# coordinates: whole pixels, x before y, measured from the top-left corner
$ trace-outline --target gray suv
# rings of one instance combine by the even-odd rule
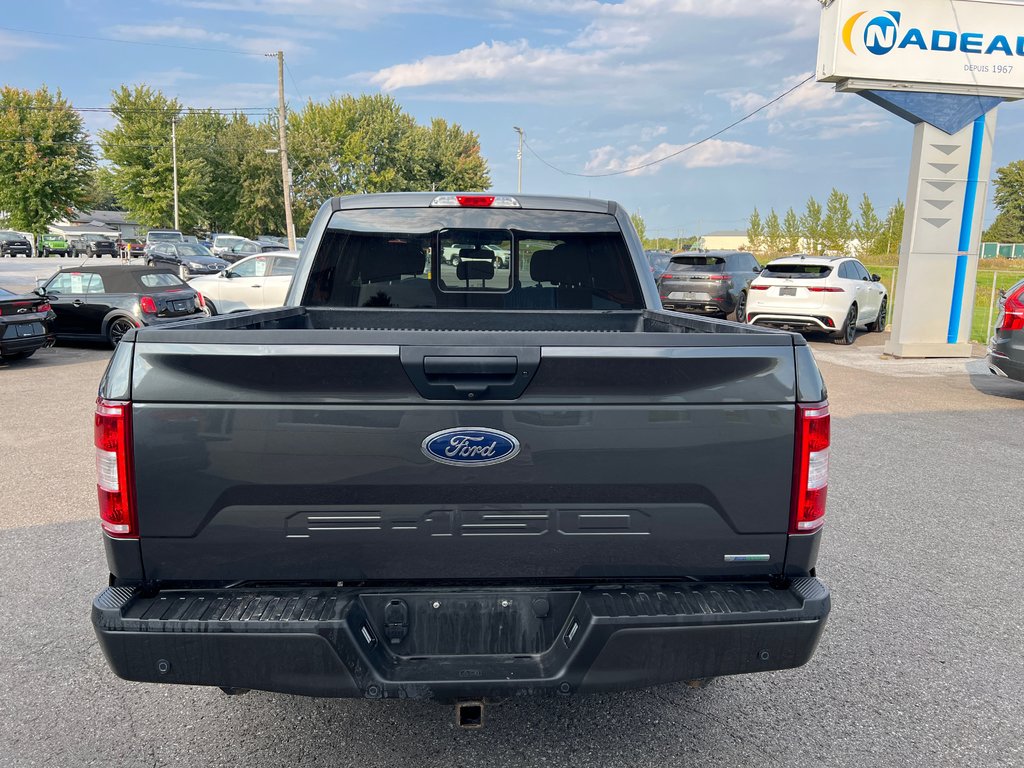
[[[747,289],[752,281],[763,269],[751,253],[742,251],[709,251],[705,252],[684,252],[673,255],[665,265],[661,274],[655,274],[663,308],[694,314],[710,315],[724,318],[735,311],[736,322],[745,322]]]

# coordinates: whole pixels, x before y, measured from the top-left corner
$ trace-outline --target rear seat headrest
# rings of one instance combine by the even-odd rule
[[[482,260],[477,257],[469,257],[469,260],[462,260],[457,267],[457,276],[460,281],[473,280],[489,280],[494,278],[494,262]],[[460,257],[464,259],[461,255],[472,249],[463,249],[460,253]]]
[[[426,258],[420,247],[413,243],[389,243],[384,246],[361,251],[359,261],[360,277],[363,282],[376,282],[391,279],[397,279],[409,275],[420,275],[425,272]]]

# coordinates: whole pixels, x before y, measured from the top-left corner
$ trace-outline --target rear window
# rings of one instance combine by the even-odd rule
[[[144,273],[138,274],[138,280],[141,285],[147,288],[154,288],[180,286],[185,285],[177,276],[169,272],[154,272],[152,273]]]
[[[702,255],[688,255],[684,256],[674,256],[671,260],[671,269],[674,271],[692,271],[713,272],[722,271],[725,266],[725,259],[721,257]]]
[[[828,277],[832,271],[832,266],[817,264],[786,263],[782,264],[767,264],[762,273],[763,277],[779,277],[809,279]]]
[[[443,210],[431,209],[380,209],[337,212],[314,259],[303,302],[305,306],[531,310],[585,309],[614,310],[644,307],[630,255],[616,221],[611,215],[546,211]]]

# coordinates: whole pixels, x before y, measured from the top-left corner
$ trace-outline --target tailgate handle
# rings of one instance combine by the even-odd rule
[[[462,347],[453,345],[445,347],[438,346],[402,347],[400,351],[401,361],[407,375],[422,397],[429,400],[511,400],[519,398],[530,383],[540,363],[540,347]]]
[[[492,379],[497,378],[504,380],[516,376],[518,368],[518,358],[509,356],[426,356],[423,360],[424,372],[428,378],[447,378],[451,377],[464,378]]]

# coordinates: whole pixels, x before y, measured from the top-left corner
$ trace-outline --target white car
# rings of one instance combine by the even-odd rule
[[[858,326],[867,325],[869,331],[883,331],[886,324],[888,301],[887,292],[878,275],[871,275],[857,259],[846,257],[833,258],[798,255],[774,260],[749,285],[746,310],[748,323],[800,331],[821,331],[830,333],[838,344],[853,344]]]
[[[214,315],[246,310],[270,308],[282,306],[288,291],[298,263],[298,253],[291,251],[274,251],[244,258],[216,275],[194,277],[189,283],[189,287],[201,293],[210,312]]]
[[[217,234],[214,238],[211,248],[212,253],[217,256],[230,252],[232,248],[242,243],[247,242],[247,238],[239,236],[227,234]]]

